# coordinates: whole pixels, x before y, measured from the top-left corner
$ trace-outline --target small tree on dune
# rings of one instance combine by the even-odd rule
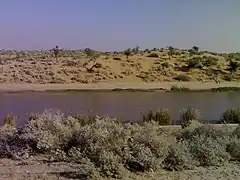
[[[169,46],[168,49],[169,61],[170,59],[174,53],[174,48],[171,46]]]
[[[132,51],[135,55],[136,54],[139,52],[139,48],[141,47],[137,46],[136,47],[132,49]]]
[[[199,47],[195,46],[193,46],[192,49],[196,52],[200,51],[199,50]]]
[[[129,47],[128,49],[124,51],[125,56],[126,55],[128,61],[128,58],[131,54],[131,49]]]
[[[59,47],[57,45],[53,50],[56,61],[57,61],[58,57],[60,53]]]
[[[232,72],[232,73],[237,71],[239,67],[240,66],[238,62],[230,60],[232,61],[229,62],[229,66],[228,70]]]
[[[100,64],[96,62],[97,60],[100,56],[101,55],[100,52],[98,52],[89,48],[87,48],[86,47],[85,52],[88,57],[90,57],[90,61],[93,61],[93,65],[89,68],[87,66],[86,68],[88,72],[93,72],[93,68],[101,67],[101,64]]]

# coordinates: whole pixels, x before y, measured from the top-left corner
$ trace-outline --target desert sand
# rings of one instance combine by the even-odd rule
[[[25,90],[37,90],[92,89],[114,89],[118,88],[145,89],[157,88],[168,89],[174,85],[187,87],[191,89],[207,89],[215,87],[223,87],[230,86],[239,87],[238,81],[240,77],[238,70],[230,70],[230,61],[238,61],[239,53],[223,54],[204,51],[183,50],[175,49],[169,57],[169,50],[165,49],[156,49],[148,50],[149,49],[136,52],[131,51],[131,54],[127,57],[125,52],[97,52],[91,49],[91,53],[81,50],[61,50],[56,60],[51,50],[31,51],[0,51],[0,90],[14,90],[18,91]],[[221,82],[218,85],[217,81]]]

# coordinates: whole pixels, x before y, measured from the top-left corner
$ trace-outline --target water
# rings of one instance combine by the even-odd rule
[[[90,92],[68,93],[29,93],[12,93],[0,94],[0,113],[1,123],[2,125],[4,116],[12,112],[13,114],[18,116],[18,125],[23,125],[27,121],[26,114],[30,112],[41,112],[48,108],[57,108],[66,113],[76,113],[87,114],[91,111],[96,114],[104,115],[108,115],[120,118],[124,121],[138,121],[141,117],[141,112],[145,112],[151,108],[168,108],[174,120],[179,120],[180,110],[183,108],[189,107],[198,108],[202,113],[203,118],[210,121],[215,120],[219,120],[222,113],[229,107],[240,107],[240,93],[236,92],[188,92],[184,93],[174,92]]]

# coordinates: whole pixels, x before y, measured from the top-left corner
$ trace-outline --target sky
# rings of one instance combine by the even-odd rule
[[[240,0],[0,0],[0,49],[15,49],[19,50],[26,49],[46,49],[54,47],[57,45],[61,48],[72,49],[77,49],[90,48],[103,51],[117,51],[138,46],[142,49],[149,48],[164,48],[168,46],[172,46],[178,48],[190,48],[195,45],[204,50],[223,52],[240,52]]]

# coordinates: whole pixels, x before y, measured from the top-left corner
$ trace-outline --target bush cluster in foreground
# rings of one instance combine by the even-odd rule
[[[98,178],[101,176],[117,178],[122,178],[127,171],[136,172],[143,172],[156,171],[162,168],[169,170],[177,170],[192,169],[198,166],[222,166],[230,160],[236,161],[240,161],[240,126],[234,128],[230,128],[226,125],[218,127],[208,124],[203,124],[197,120],[198,116],[182,115],[182,119],[185,119],[187,123],[182,125],[182,129],[175,131],[167,131],[165,127],[160,125],[157,118],[153,118],[156,113],[152,111],[153,121],[147,121],[126,125],[116,119],[110,117],[96,116],[66,116],[58,110],[47,110],[42,113],[32,116],[24,128],[20,130],[13,128],[8,124],[1,128],[0,145],[0,158],[6,157],[20,160],[23,159],[28,159],[30,155],[38,155],[42,154],[50,156],[54,161],[65,161],[79,165],[78,177],[89,178]],[[185,110],[184,113],[193,113],[199,114],[192,110]],[[167,110],[164,110],[159,116],[164,116]],[[169,118],[164,118],[164,122],[168,122]]]

